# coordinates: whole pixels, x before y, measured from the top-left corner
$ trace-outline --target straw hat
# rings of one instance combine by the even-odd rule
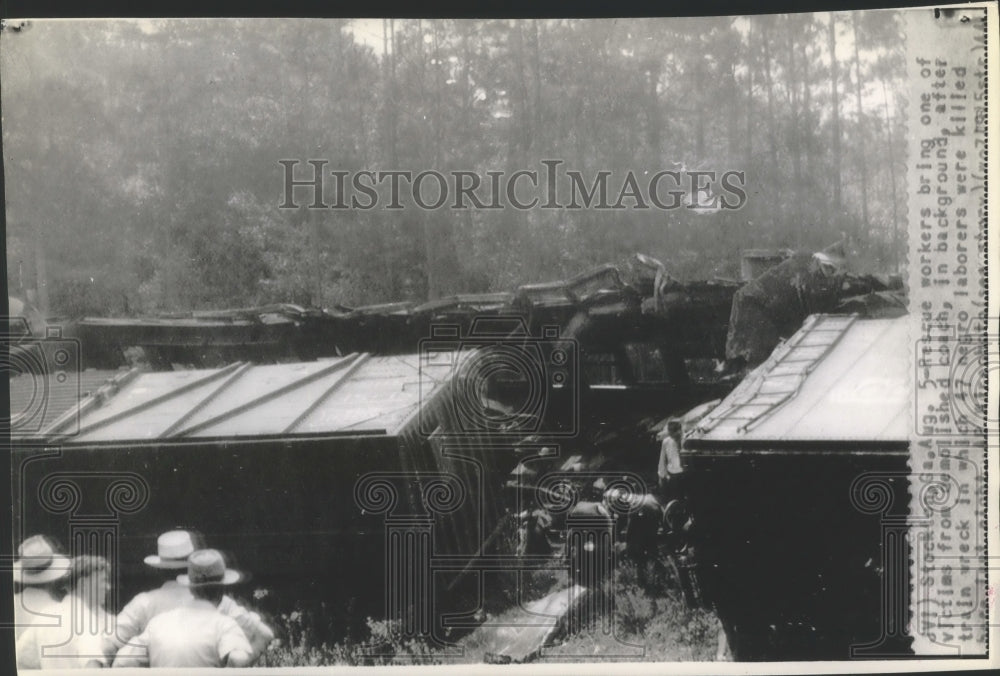
[[[188,573],[177,576],[177,580],[181,585],[189,587],[201,587],[215,585],[234,585],[242,579],[241,572],[226,568],[224,557],[219,551],[212,549],[194,551],[188,558]]]
[[[18,560],[13,563],[13,574],[15,582],[28,586],[35,585],[43,585],[64,578],[70,574],[71,563],[67,556],[57,553],[50,539],[42,535],[35,535],[26,539],[18,548]]]
[[[187,559],[195,550],[194,540],[190,532],[183,530],[174,530],[161,534],[157,539],[157,554],[146,556],[144,562],[149,566],[160,569],[187,569]]]

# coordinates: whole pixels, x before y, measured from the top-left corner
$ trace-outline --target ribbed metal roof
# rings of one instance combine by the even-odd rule
[[[279,435],[286,436],[338,433],[396,435],[410,422],[422,402],[428,400],[451,373],[454,365],[440,353],[433,362],[416,355],[375,357],[363,352],[339,358],[289,364],[261,365],[237,363],[218,369],[144,373],[136,376],[96,406],[90,406],[79,419],[79,431],[68,441],[76,443],[204,438],[232,438]]]
[[[61,374],[23,374],[9,378],[11,425],[11,434],[15,439],[35,436],[62,416],[74,418],[81,401],[95,392],[101,387],[116,379],[128,375],[126,370],[99,370],[89,369],[77,373]]]
[[[747,376],[741,384],[701,421],[690,437],[691,441],[733,442],[752,441],[907,441],[912,423],[908,350],[912,348],[908,341],[907,318],[881,319],[857,319],[852,316],[812,315],[797,333],[776,348],[767,360]]]

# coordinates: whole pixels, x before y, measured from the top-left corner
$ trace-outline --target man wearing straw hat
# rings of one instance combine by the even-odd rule
[[[178,572],[186,569],[189,555],[197,549],[194,534],[185,530],[173,530],[161,534],[157,539],[157,553],[145,557],[144,563],[151,568],[166,572],[170,576],[159,588],[139,594],[124,607],[117,617],[115,637],[105,648],[106,654],[111,657],[134,637],[142,633],[152,618],[159,614],[183,605],[193,599],[190,590],[175,579]]]
[[[178,571],[186,569],[188,565],[188,558],[200,543],[201,538],[189,531],[183,530],[173,530],[160,535],[157,540],[157,553],[144,558],[146,566],[169,573],[170,577],[160,588],[139,594],[123,608],[117,619],[117,630],[113,643],[105,646],[106,654],[111,657],[132,639],[142,633],[155,616],[190,603],[194,598],[189,587],[182,585],[175,576]],[[257,613],[248,610],[237,603],[229,595],[223,595],[218,605],[219,610],[236,621],[249,639],[253,648],[253,660],[263,652],[274,638],[274,633],[261,619]]]
[[[60,615],[57,609],[64,594],[63,585],[70,575],[71,563],[67,557],[58,552],[58,548],[52,540],[42,535],[33,535],[25,540],[18,549],[18,558],[13,565],[13,581],[20,589],[14,596],[15,639],[19,638],[32,625],[47,626],[58,624]]]
[[[246,667],[252,662],[253,649],[244,632],[234,619],[221,612],[218,607],[223,597],[225,588],[240,581],[242,575],[237,571],[227,568],[222,554],[216,550],[207,549],[193,552],[188,559],[187,574],[178,575],[177,583],[190,590],[193,598],[190,602],[153,617],[144,631],[120,650],[114,661],[113,667]]]
[[[16,645],[17,665],[19,669],[49,669],[108,666],[109,662],[103,652],[103,637],[113,629],[114,617],[105,607],[111,583],[111,564],[103,556],[81,555],[72,559],[68,595],[55,607],[60,617],[60,624],[35,625],[27,628],[18,639]]]

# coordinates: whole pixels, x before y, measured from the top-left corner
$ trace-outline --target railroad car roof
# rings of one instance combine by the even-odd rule
[[[123,375],[124,370],[106,370],[88,369],[75,374],[55,373],[24,373],[9,378],[9,388],[12,438],[20,438],[32,435],[46,428],[77,405],[81,401],[116,377]]]
[[[81,401],[79,416],[68,416],[47,429],[48,436],[62,436],[71,444],[178,439],[321,435],[326,434],[399,435],[410,425],[421,404],[436,394],[454,368],[444,355],[438,354],[436,361],[422,360],[420,355],[380,356],[358,353],[342,357],[290,364],[256,365],[241,362],[217,369],[138,373]]]
[[[695,447],[702,442],[732,442],[805,441],[814,442],[847,441],[906,442],[913,422],[908,352],[913,347],[908,338],[907,316],[890,319],[864,319],[840,315],[812,315],[799,331],[775,349],[767,360],[751,372],[737,388],[700,421],[689,437],[689,443]]]

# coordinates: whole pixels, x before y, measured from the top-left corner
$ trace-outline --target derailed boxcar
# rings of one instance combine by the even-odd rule
[[[445,456],[427,432],[448,425],[454,364],[445,359],[422,361],[418,355],[383,357],[355,354],[341,358],[302,363],[255,366],[241,362],[219,369],[131,374],[97,390],[48,428],[45,438],[18,438],[14,444],[14,539],[37,533],[57,537],[75,553],[105,554],[116,563],[117,609],[135,593],[153,584],[142,558],[156,549],[156,534],[180,526],[201,531],[209,545],[230,552],[238,566],[253,574],[253,586],[281,598],[280,610],[289,612],[298,602],[320,600],[343,615],[344,622],[383,615],[388,603],[386,523],[396,518],[431,524],[433,553],[473,556],[484,539],[483,531],[498,519],[490,476],[499,456],[487,452],[473,459]],[[511,467],[504,465],[496,474],[504,477]]]
[[[849,316],[814,315],[698,424],[686,440],[684,452],[692,511],[695,515],[698,573],[705,595],[718,611],[736,660],[816,659],[843,660],[861,656],[880,657],[907,655],[908,568],[905,529],[898,526],[908,513],[908,430],[912,422],[909,391],[906,318],[864,320]]]

